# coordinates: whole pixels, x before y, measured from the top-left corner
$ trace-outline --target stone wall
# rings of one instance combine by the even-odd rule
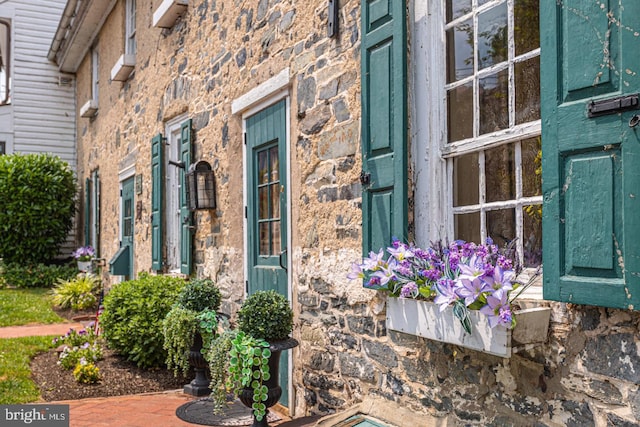
[[[164,132],[164,123],[184,113],[193,119],[194,149],[193,161],[206,160],[212,165],[217,179],[218,210],[197,212],[194,254],[197,277],[212,277],[222,288],[225,312],[233,314],[244,297],[243,153],[242,116],[231,114],[232,101],[288,67],[290,72],[291,220],[291,286],[299,347],[293,350],[294,415],[334,413],[375,395],[425,415],[425,424],[439,418],[449,425],[634,425],[640,414],[638,335],[639,316],[631,312],[555,304],[548,344],[527,348],[506,359],[385,330],[385,298],[345,278],[351,263],[361,258],[360,115],[360,1],[341,0],[338,38],[326,38],[328,3],[287,0],[261,0],[256,2],[201,0],[190,2],[186,15],[171,29],[152,28],[152,14],[161,0],[138,0],[137,63],[134,75],[125,83],[109,81],[109,71],[123,50],[124,0],[119,1],[105,23],[96,46],[100,54],[100,109],[95,119],[78,119],[80,180],[97,168],[101,178],[101,253],[107,260],[117,252],[119,241],[119,172],[131,166],[142,179],[142,192],[135,195],[135,272],[149,271],[151,265],[150,214],[150,150],[152,136]],[[86,59],[78,74],[78,105],[87,101],[89,64]]]

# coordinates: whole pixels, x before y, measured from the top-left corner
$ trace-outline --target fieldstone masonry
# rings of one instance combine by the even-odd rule
[[[640,358],[638,330],[640,315],[632,312],[554,303],[548,343],[520,349],[509,360],[386,330],[384,296],[345,279],[351,263],[361,258],[360,50],[360,1],[339,1],[339,37],[326,38],[327,3],[286,0],[262,0],[255,2],[202,0],[190,1],[187,12],[170,30],[151,27],[152,15],[160,0],[137,0],[137,67],[127,83],[109,81],[109,71],[123,49],[124,1],[120,1],[106,21],[96,47],[100,55],[100,102],[98,115],[92,119],[78,118],[79,181],[98,168],[101,181],[101,254],[108,259],[117,251],[119,240],[119,173],[130,166],[142,179],[142,193],[135,196],[140,208],[135,220],[135,272],[150,271],[151,137],[164,131],[165,122],[184,114],[193,119],[194,161],[205,159],[212,165],[217,179],[218,210],[196,212],[195,275],[214,279],[222,288],[224,311],[233,315],[244,297],[243,192],[242,117],[231,113],[231,102],[284,69],[290,68],[291,224],[292,300],[296,321],[294,335],[301,343],[293,352],[294,415],[337,413],[373,394],[424,415],[425,424],[442,417],[448,425],[524,426],[633,426],[640,420]],[[87,56],[77,73],[78,106],[90,99],[90,61]]]

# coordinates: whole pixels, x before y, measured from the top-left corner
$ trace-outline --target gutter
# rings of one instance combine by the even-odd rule
[[[74,16],[77,9],[77,5],[79,0],[68,0],[64,11],[57,29],[53,40],[48,53],[47,58],[51,61],[55,61],[57,55],[59,50],[60,46],[65,38],[66,33],[69,27],[69,23]]]

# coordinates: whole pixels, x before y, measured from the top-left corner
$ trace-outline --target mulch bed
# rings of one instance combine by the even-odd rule
[[[35,356],[31,364],[32,378],[40,390],[42,399],[48,401],[72,400],[86,398],[115,396],[180,389],[191,380],[180,376],[175,378],[173,372],[165,369],[141,369],[113,351],[108,349],[104,350],[104,359],[96,363],[101,375],[101,380],[98,384],[88,385],[78,383],[73,377],[71,370],[66,370],[57,364],[58,354],[55,349]],[[81,315],[95,315],[95,311],[88,311],[81,313],[68,311],[56,310],[59,315],[70,320]]]

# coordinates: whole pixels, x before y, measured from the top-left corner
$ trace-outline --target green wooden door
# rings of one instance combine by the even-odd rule
[[[640,92],[640,56],[636,54],[640,43],[640,2],[636,0],[606,1],[583,1],[540,1],[543,183],[543,228],[544,298],[583,304],[625,308],[640,307],[640,135],[640,127],[629,127],[630,119],[639,111],[615,107],[620,97]],[[598,101],[611,100],[606,106]],[[621,101],[620,106],[633,101]]]
[[[180,185],[179,194],[180,206],[181,236],[180,245],[181,249],[180,253],[181,257],[180,262],[181,273],[189,275],[192,270],[192,248],[193,222],[192,213],[189,209],[186,188],[186,172],[191,164],[191,151],[192,147],[191,130],[191,119],[187,119],[181,126],[180,156],[180,160],[184,167],[179,169],[179,181]]]
[[[124,261],[128,263],[128,274],[124,274],[126,280],[133,277],[133,259],[134,247],[133,243],[134,229],[134,177],[132,177],[122,182],[122,194],[121,201],[122,205],[121,210],[122,214],[121,219],[121,249],[128,247],[128,251],[124,251],[129,260]]]
[[[257,113],[246,120],[247,187],[248,261],[248,290],[250,294],[260,290],[268,290],[273,289],[288,297],[287,270],[287,236],[286,209],[287,205],[286,176],[286,126],[285,101],[283,100]],[[288,406],[288,365],[287,354],[283,353],[280,364],[280,383],[284,392],[279,403]]]
[[[361,66],[362,76],[362,151],[363,161],[362,182],[363,248],[365,253],[385,247],[391,242],[392,237],[407,239],[407,224],[408,220],[406,132],[407,126],[406,87],[407,45],[406,36],[405,1],[382,2],[375,0],[362,0],[362,29],[363,33]]]

